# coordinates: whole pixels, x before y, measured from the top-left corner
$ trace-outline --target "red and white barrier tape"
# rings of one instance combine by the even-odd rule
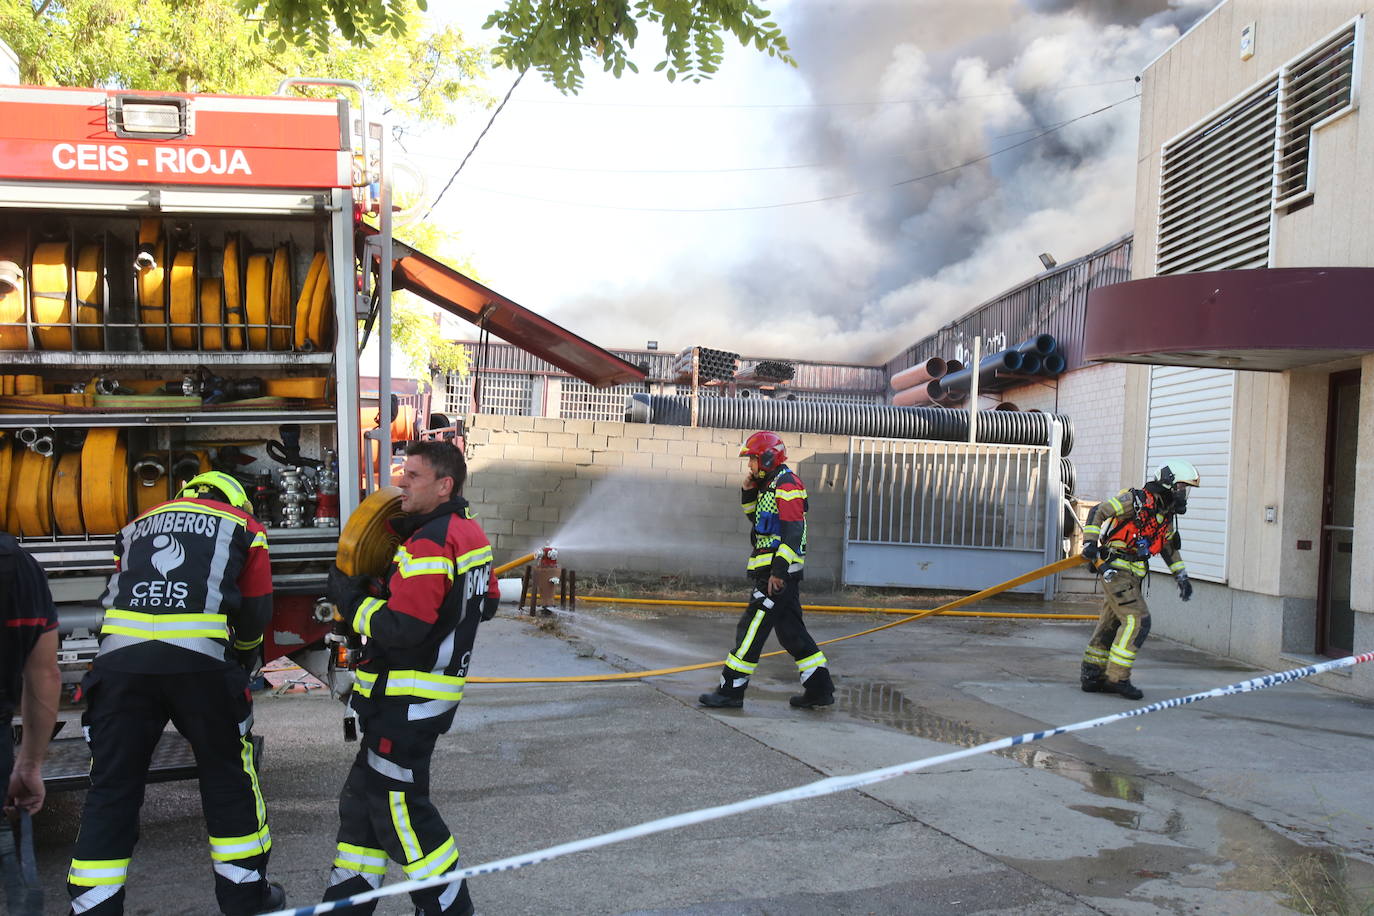
[[[524,867],[578,852],[780,804],[859,788],[953,761],[1067,733],[1084,730],[1211,698],[1256,691],[1325,672],[1374,660],[1374,651],[1264,676],[1223,687],[1132,708],[1103,717],[988,742],[957,751],[853,775],[826,778],[798,787],[737,802],[662,818],[585,839],[578,840],[425,879],[403,881],[340,900],[276,912],[268,916],[306,916],[333,911],[380,898],[442,886],[464,879]]]

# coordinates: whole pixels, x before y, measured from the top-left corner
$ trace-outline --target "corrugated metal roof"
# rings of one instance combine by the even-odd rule
[[[882,367],[786,360],[795,366],[794,378],[778,388],[786,390],[885,392],[887,377]],[[508,344],[493,342],[487,345],[484,352],[478,351],[482,345],[475,341],[459,342],[465,346],[475,368],[480,363],[482,371],[510,371],[537,374],[562,374],[562,369]],[[649,380],[670,381],[677,379],[672,367],[676,352],[621,349],[611,349],[611,353],[628,363],[646,369]],[[741,365],[747,365],[762,359],[778,359],[774,357],[750,357],[741,357]]]
[[[1037,334],[1051,334],[1057,339],[1059,351],[1066,359],[1066,371],[1082,367],[1085,362],[1083,352],[1084,322],[1089,291],[1128,280],[1130,276],[1132,237],[1128,235],[1088,255],[1055,268],[988,301],[888,360],[884,367],[887,377],[933,357],[953,358],[960,344],[967,352],[974,337],[1003,336],[1006,346],[1013,346]]]

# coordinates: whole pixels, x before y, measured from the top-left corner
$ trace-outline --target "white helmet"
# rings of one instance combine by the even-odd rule
[[[1173,489],[1178,486],[1185,486],[1196,487],[1200,485],[1200,477],[1197,468],[1189,461],[1178,459],[1167,460],[1159,470],[1157,479],[1165,488]]]
[[[1187,512],[1188,488],[1200,486],[1200,476],[1195,466],[1186,460],[1175,459],[1167,461],[1160,469],[1157,478],[1158,484],[1171,501],[1171,511],[1178,516]]]

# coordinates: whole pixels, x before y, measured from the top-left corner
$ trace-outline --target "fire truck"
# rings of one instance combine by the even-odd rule
[[[59,610],[64,681],[75,682],[94,654],[103,612],[98,601],[113,566],[114,537],[121,527],[201,471],[221,469],[243,481],[268,532],[275,583],[275,613],[263,643],[266,661],[290,654],[308,670],[324,671],[332,610],[320,600],[343,520],[391,467],[390,347],[381,345],[377,431],[359,428],[359,346],[363,332],[389,342],[393,255],[391,185],[384,124],[369,115],[359,86],[335,80],[286,80],[273,97],[138,93],[100,89],[0,87],[0,526],[14,534],[46,570]],[[81,785],[86,767],[84,748],[56,742],[50,760],[51,786]],[[184,776],[191,763],[169,733],[151,778]],[[325,87],[307,99],[297,88],[304,83]]]
[[[390,356],[392,292],[405,289],[597,387],[644,381],[646,372],[393,238],[392,163],[384,119],[370,116],[362,87],[344,80],[287,79],[271,98],[0,85],[0,527],[15,534],[47,572],[61,620],[63,680],[74,684],[95,653],[103,612],[98,602],[112,568],[115,536],[122,526],[203,470],[225,470],[243,482],[268,530],[274,577],[274,616],[263,643],[266,662],[288,655],[309,672],[332,681],[332,610],[321,597],[341,528],[365,494],[388,482],[394,428]],[[88,758],[78,738],[55,742],[45,772],[54,788],[84,786]],[[360,422],[359,352],[369,335],[378,339],[377,409]],[[188,775],[192,765],[175,733],[167,733],[155,759],[152,780]]]

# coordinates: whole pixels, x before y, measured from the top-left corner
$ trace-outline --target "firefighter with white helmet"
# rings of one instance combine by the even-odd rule
[[[1201,483],[1197,468],[1186,460],[1168,460],[1159,470],[1158,475],[1139,489],[1127,489],[1095,506],[1084,528],[1083,556],[1103,578],[1104,608],[1084,654],[1080,675],[1082,691],[1115,693],[1132,700],[1142,699],[1143,693],[1129,678],[1136,656],[1150,629],[1149,612],[1141,590],[1151,556],[1160,555],[1175,578],[1182,601],[1191,599],[1193,589],[1180,553],[1181,542],[1175,519],[1186,512],[1188,491]]]
[[[700,704],[714,708],[738,708],[770,631],[776,631],[780,643],[797,665],[804,692],[789,699],[792,707],[815,708],[833,704],[833,685],[826,658],[808,632],[803,619],[799,590],[805,559],[807,535],[806,516],[808,505],[807,491],[799,476],[787,466],[785,444],[775,433],[760,430],[749,437],[739,454],[749,459],[749,470],[742,488],[741,505],[751,523],[751,550],[746,571],[754,586],[749,604],[738,622],[735,647],[727,657],[717,690],[699,696]]]

